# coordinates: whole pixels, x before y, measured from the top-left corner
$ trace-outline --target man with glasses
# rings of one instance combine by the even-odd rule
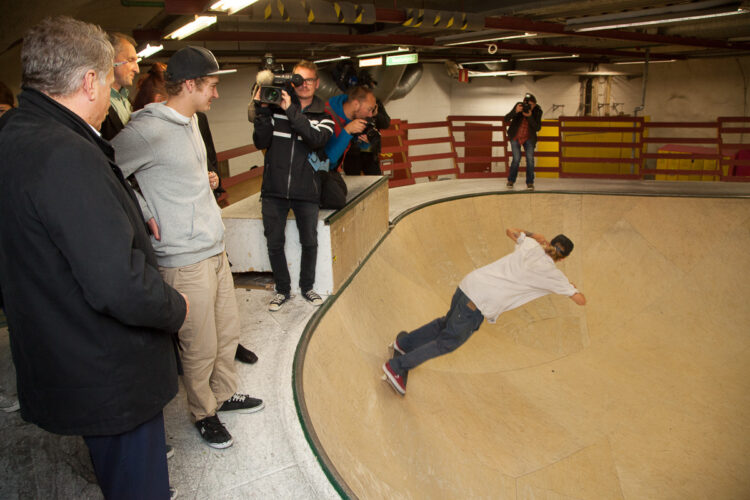
[[[270,262],[277,291],[269,304],[269,311],[278,311],[291,296],[291,281],[284,248],[287,217],[290,209],[294,212],[302,249],[301,256],[299,285],[303,298],[314,305],[320,305],[323,299],[313,290],[317,256],[317,230],[321,180],[316,173],[318,163],[312,164],[313,154],[324,147],[333,132],[333,123],[325,110],[323,101],[314,95],[319,83],[316,64],[308,61],[302,61],[295,66],[293,72],[302,76],[304,80],[303,84],[295,89],[296,99],[283,90],[281,105],[275,106],[260,102],[260,89],[253,97],[255,109],[253,140],[256,148],[265,149],[264,174],[261,190],[262,200],[262,215]]]
[[[110,91],[110,107],[106,118],[101,127],[102,136],[109,141],[121,131],[128,122],[132,111],[132,105],[128,99],[129,91],[127,87],[132,86],[135,75],[139,73],[138,63],[140,59],[136,53],[134,39],[121,33],[109,33],[109,40],[115,50],[114,67],[114,79]]]

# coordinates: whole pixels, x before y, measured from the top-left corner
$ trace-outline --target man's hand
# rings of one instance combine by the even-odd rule
[[[219,179],[218,175],[214,172],[209,170],[208,174],[209,182],[211,190],[215,190],[219,185]]]
[[[284,90],[282,90],[282,100],[280,104],[280,107],[285,111],[288,109],[291,104],[291,96]]]
[[[366,127],[367,123],[364,119],[354,119],[345,126],[344,130],[352,136],[357,135],[364,131],[365,127]]]
[[[368,143],[370,142],[367,136],[367,134],[361,134],[358,136],[358,140],[363,142]]]
[[[180,293],[184,299],[186,304],[186,311],[185,320],[187,319],[189,312],[190,307],[189,304],[189,300],[187,295],[181,292]]]
[[[268,107],[268,104],[266,103],[261,103],[260,100],[260,88],[259,86],[253,97],[254,102],[262,107]]]
[[[155,239],[160,242],[160,232],[159,227],[155,220],[156,219],[152,217],[147,223],[148,226]]]
[[[531,115],[531,110],[527,111],[529,112],[522,112],[523,116],[528,117],[532,116]]]

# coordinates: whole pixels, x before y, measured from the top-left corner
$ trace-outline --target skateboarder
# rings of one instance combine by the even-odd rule
[[[406,376],[409,370],[428,360],[448,353],[458,348],[478,329],[485,318],[493,324],[501,313],[514,309],[530,301],[551,293],[569,296],[577,305],[585,305],[586,299],[554,264],[571,254],[573,243],[564,235],[560,234],[548,242],[542,235],[519,229],[508,229],[505,234],[517,244],[513,252],[490,264],[471,272],[462,280],[453,296],[450,308],[446,316],[437,319],[409,333],[400,332],[393,344],[394,356],[382,366],[386,378],[397,392],[404,395],[406,388]]]

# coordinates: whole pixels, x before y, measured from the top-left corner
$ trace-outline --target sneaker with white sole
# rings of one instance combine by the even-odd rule
[[[245,394],[235,393],[232,397],[224,402],[221,407],[219,407],[217,411],[224,412],[253,413],[262,410],[264,407],[264,402],[259,399],[251,397]]]
[[[170,445],[166,445],[166,458],[169,459],[173,457],[175,452],[174,453],[174,448]]]
[[[406,354],[406,351],[400,346],[399,341],[399,340],[403,341],[403,339],[409,334],[405,331],[401,331],[397,336],[392,345],[394,351],[401,355]]]
[[[323,300],[314,290],[310,289],[302,294],[304,298],[314,306],[318,306],[322,304]]]
[[[276,293],[273,298],[270,302],[268,308],[269,311],[278,311],[286,301],[288,301],[291,296],[279,293]]]
[[[382,367],[385,374],[387,380],[393,388],[395,390],[401,395],[405,395],[406,385],[404,380],[402,376],[396,373],[391,367],[390,362],[386,362]]]
[[[217,415],[213,415],[197,421],[195,425],[204,441],[212,448],[223,449],[232,446],[233,442],[232,438],[230,434],[219,419]]]

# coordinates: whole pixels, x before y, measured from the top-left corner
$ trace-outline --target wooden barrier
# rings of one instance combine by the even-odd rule
[[[563,117],[553,120],[544,120],[534,157],[537,161],[535,172],[545,177],[579,178],[693,180],[750,181],[750,145],[745,138],[750,132],[750,117],[719,117],[714,121],[692,122],[652,122],[644,117],[615,116],[611,117]],[[415,123],[392,119],[390,129],[382,131],[381,169],[389,178],[389,187],[413,184],[420,178],[435,180],[442,176],[461,178],[494,178],[506,176],[512,157],[503,117],[491,115],[450,115],[443,121]],[[222,180],[224,186],[245,185],[246,192],[261,188],[246,185],[253,179],[259,183],[263,173],[261,168],[252,174],[241,174]],[[244,146],[219,153],[219,159],[224,160],[257,151],[253,146]],[[227,204],[247,195],[237,187],[237,193],[228,195]],[[431,168],[430,162],[440,162],[438,166]]]

